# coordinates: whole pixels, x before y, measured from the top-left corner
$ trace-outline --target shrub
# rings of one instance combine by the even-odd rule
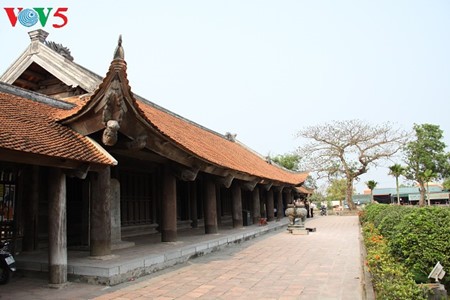
[[[394,256],[402,260],[407,267],[414,273],[416,281],[421,282],[428,281],[427,276],[437,262],[440,261],[443,266],[450,266],[450,242],[450,209],[438,207],[423,207],[421,208],[415,208],[410,212],[402,216],[394,227],[395,228],[389,236],[389,245]],[[444,280],[448,283],[449,279]]]
[[[363,236],[367,251],[366,262],[369,271],[372,275],[372,281],[376,293],[377,299],[392,300],[426,299],[426,291],[417,285],[413,279],[413,275],[409,272],[407,268],[393,258],[390,253],[389,248],[384,238],[372,223],[366,222],[363,227]]]
[[[375,225],[380,231],[383,236],[389,240],[390,240],[391,236],[396,232],[396,227],[405,216],[410,213],[415,209],[413,207],[403,206],[392,205],[388,207],[390,208],[385,209],[382,214],[378,215],[375,219]]]
[[[370,204],[366,206],[364,210],[364,213],[361,220],[363,224],[364,223],[367,222],[374,223],[374,219],[379,215],[382,215],[382,212],[390,207],[390,205],[382,204]]]

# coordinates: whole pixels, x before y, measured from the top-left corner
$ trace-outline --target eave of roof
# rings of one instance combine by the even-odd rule
[[[58,159],[65,159],[75,161],[82,163],[90,163],[104,165],[113,165],[118,164],[116,160],[104,151],[102,151],[87,137],[81,135],[67,127],[56,122],[54,116],[65,110],[45,103],[29,99],[23,96],[14,94],[10,92],[0,91],[0,124],[2,124],[0,131],[0,148],[9,150],[42,155]]]
[[[138,101],[139,107],[143,112],[147,120],[153,127],[158,129],[161,133],[187,151],[215,165],[245,173],[250,175],[285,183],[297,185],[303,183],[307,176],[307,173],[293,173],[271,164],[264,160],[258,155],[237,143],[199,127],[195,123],[187,122],[154,107]]]

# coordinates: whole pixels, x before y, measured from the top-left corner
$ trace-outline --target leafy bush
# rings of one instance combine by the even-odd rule
[[[415,275],[416,281],[421,282],[428,281],[427,276],[437,262],[440,261],[443,266],[450,266],[450,241],[450,209],[439,207],[423,207],[421,208],[415,208],[410,212],[404,215],[398,220],[398,224],[394,226],[392,232],[389,236],[389,245],[393,255],[401,259],[404,263]],[[444,281],[448,282],[449,278]]]
[[[378,216],[383,214],[382,212],[390,207],[390,205],[382,204],[370,204],[365,207],[364,212],[361,217],[361,222],[363,223],[367,222],[374,223],[374,219]]]
[[[376,227],[371,223],[366,222],[363,227],[363,236],[367,251],[366,262],[368,269],[372,276],[373,285],[376,293],[377,299],[394,300],[426,299],[426,291],[416,284],[412,275],[405,266],[395,260],[390,253],[389,247],[385,240]]]
[[[414,207],[402,206],[392,205],[388,207],[390,208],[385,209],[382,214],[378,215],[375,219],[374,225],[378,228],[383,236],[389,240],[390,240],[391,236],[396,232],[396,227],[405,216],[406,215],[414,211]]]

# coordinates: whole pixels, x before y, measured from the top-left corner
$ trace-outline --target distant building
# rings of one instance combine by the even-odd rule
[[[414,205],[418,204],[420,198],[420,194],[419,187],[399,187],[400,204]],[[398,203],[397,198],[397,192],[396,188],[374,188],[373,193],[374,201],[377,201],[379,203]],[[429,186],[430,204],[449,204],[449,192],[443,189],[442,186],[435,184]],[[365,190],[363,195],[354,195],[352,200],[360,200],[362,204],[364,202],[370,203],[370,190],[368,190],[368,194]],[[427,197],[427,192],[424,196]]]

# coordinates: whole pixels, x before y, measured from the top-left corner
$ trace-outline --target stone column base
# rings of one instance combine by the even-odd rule
[[[305,229],[304,225],[294,224],[296,225],[288,225],[288,226],[287,230],[290,231],[288,232],[294,235],[308,235],[309,233],[310,232],[306,229]]]

